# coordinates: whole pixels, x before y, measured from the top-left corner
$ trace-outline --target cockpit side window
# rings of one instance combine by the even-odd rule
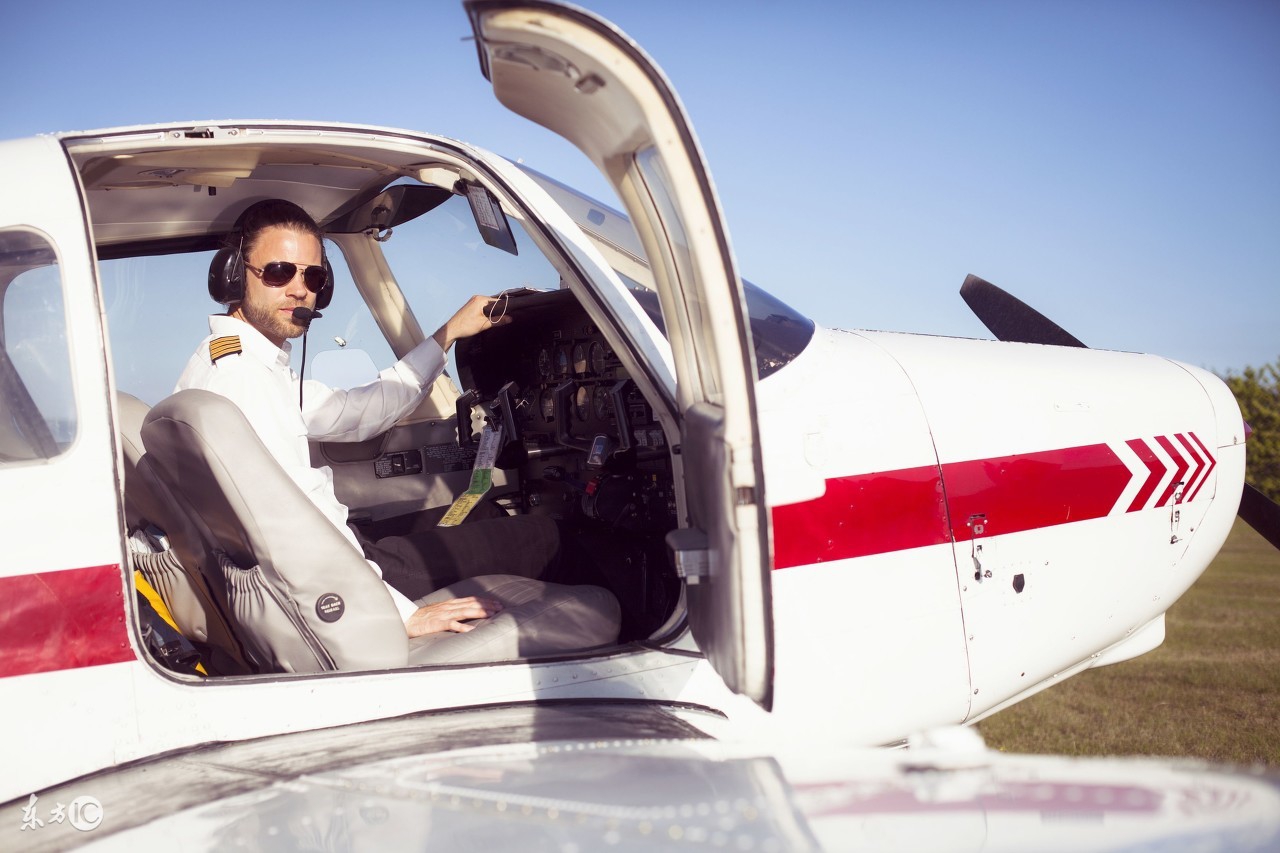
[[[129,257],[100,261],[100,275],[106,303],[117,387],[152,405],[169,395],[197,344],[209,333],[208,316],[225,310],[210,298],[206,285],[212,251]],[[390,348],[379,331],[362,297],[356,292],[342,252],[332,242],[326,242],[326,256],[334,270],[335,290],[333,301],[309,335],[308,376],[313,359],[322,351],[351,346],[367,351],[379,370],[396,362]],[[291,356],[295,371],[301,367],[301,346],[295,343]]]
[[[208,334],[206,316],[219,310],[209,297],[205,283],[213,251],[132,257],[98,261],[107,315],[116,386],[152,406],[170,394],[183,367],[198,343]]]
[[[62,277],[55,250],[44,236],[31,231],[14,229],[0,232],[0,465],[17,464],[56,457],[66,450],[75,439],[78,426],[70,363]]]

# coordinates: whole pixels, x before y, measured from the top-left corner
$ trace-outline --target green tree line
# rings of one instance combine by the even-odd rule
[[[1239,374],[1229,373],[1224,379],[1239,403],[1244,420],[1252,427],[1253,433],[1246,446],[1246,480],[1273,500],[1280,501],[1280,358],[1273,364],[1268,364],[1259,368],[1247,367]]]

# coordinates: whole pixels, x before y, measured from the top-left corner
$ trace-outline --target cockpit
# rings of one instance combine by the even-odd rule
[[[203,287],[209,259],[241,208],[262,197],[284,197],[306,206],[320,222],[336,277],[335,298],[291,355],[298,374],[343,387],[359,384],[406,353],[471,293],[490,293],[511,323],[459,343],[447,371],[417,411],[382,436],[358,443],[313,443],[312,464],[331,467],[337,493],[356,521],[376,522],[451,502],[466,489],[484,428],[502,429],[492,485],[483,498],[503,513],[551,516],[595,583],[609,589],[623,606],[620,643],[665,642],[684,628],[683,582],[665,540],[684,512],[678,468],[681,440],[673,415],[676,396],[662,310],[634,233],[623,215],[532,171],[493,176],[440,141],[427,162],[420,143],[335,138],[289,144],[236,140],[214,129],[188,140],[163,133],[69,140],[89,204],[116,388],[145,407],[164,401],[193,345],[206,334],[206,316],[219,311]],[[814,324],[756,287],[744,286],[760,379],[785,367],[809,342]],[[584,259],[565,252],[556,226],[518,201],[531,195],[569,215],[582,251],[604,259],[604,277],[585,271]]]

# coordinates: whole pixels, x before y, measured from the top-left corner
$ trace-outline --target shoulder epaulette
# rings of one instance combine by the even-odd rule
[[[242,347],[239,336],[232,335],[219,337],[210,342],[209,347],[211,361],[216,363],[220,358],[230,355],[242,353]]]

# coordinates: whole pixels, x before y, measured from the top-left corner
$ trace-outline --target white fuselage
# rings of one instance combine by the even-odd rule
[[[11,730],[60,735],[11,739],[6,745],[6,799],[96,769],[204,742],[244,739],[451,707],[589,697],[689,702],[728,714],[690,712],[691,720],[725,738],[743,734],[882,744],[924,727],[971,720],[1081,668],[1119,658],[1126,639],[1152,646],[1161,638],[1141,635],[1206,567],[1230,528],[1244,467],[1238,411],[1220,383],[1194,369],[1149,356],[819,328],[810,346],[792,364],[758,384],[761,427],[774,524],[775,705],[770,715],[728,692],[686,636],[671,649],[626,648],[582,659],[415,671],[242,677],[189,682],[164,673],[141,655],[118,587],[110,589],[119,637],[131,644],[116,662],[65,666],[0,679]],[[49,518],[39,563],[29,536],[25,564],[42,576],[99,565],[96,574],[120,577],[121,543],[118,531],[83,525],[75,537],[57,536],[66,520]],[[1212,460],[1181,472],[1163,446],[1203,448]],[[30,485],[33,505],[60,487],[36,468]],[[109,441],[104,421],[83,426],[84,447]],[[1160,477],[1134,451],[1151,447]],[[1122,372],[1141,381],[1114,382]],[[975,535],[972,516],[985,516]]]

